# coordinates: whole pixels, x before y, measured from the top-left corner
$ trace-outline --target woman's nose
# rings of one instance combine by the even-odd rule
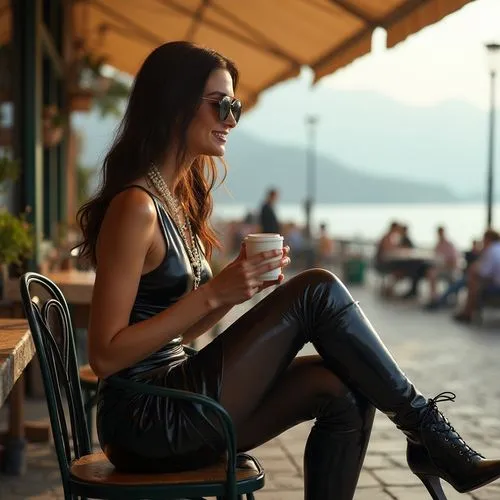
[[[233,128],[236,126],[237,122],[234,117],[232,111],[230,111],[230,112],[224,123],[231,128]]]

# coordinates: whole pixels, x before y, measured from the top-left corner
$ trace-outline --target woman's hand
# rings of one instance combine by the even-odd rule
[[[259,279],[260,275],[271,270],[288,266],[291,262],[288,256],[290,249],[284,246],[283,250],[274,250],[262,252],[251,257],[247,258],[246,253],[245,244],[242,243],[240,253],[237,258],[222,270],[218,275],[205,285],[209,296],[209,300],[214,308],[225,305],[235,305],[246,301],[251,298],[257,293],[268,287],[281,283],[285,276],[281,273],[277,280],[264,282]]]

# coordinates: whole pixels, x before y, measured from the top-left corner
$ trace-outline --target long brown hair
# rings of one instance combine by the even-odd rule
[[[186,140],[187,130],[200,105],[206,82],[211,72],[217,69],[225,69],[230,73],[235,90],[238,82],[238,72],[234,63],[215,51],[182,41],[165,43],[155,49],[145,60],[136,77],[125,114],[113,144],[103,163],[101,184],[95,196],[79,209],[77,217],[83,236],[80,246],[80,256],[97,265],[96,248],[99,231],[106,211],[113,197],[122,189],[136,179],[145,176],[152,165],[163,161],[172,142],[176,141],[178,165],[182,165],[186,152]],[[209,221],[213,206],[211,192],[217,180],[217,166],[213,157],[201,156],[183,172],[175,193],[185,207],[194,232],[199,236],[205,248],[206,256],[210,258],[213,248],[220,246]]]

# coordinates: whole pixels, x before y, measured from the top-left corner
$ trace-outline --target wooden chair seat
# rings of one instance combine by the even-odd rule
[[[89,364],[88,364],[81,366],[79,369],[79,373],[80,381],[88,385],[93,385],[97,386],[98,380],[98,378],[93,371]]]
[[[226,465],[224,461],[200,469],[181,472],[150,474],[119,473],[102,452],[97,452],[74,460],[70,468],[70,473],[74,479],[87,483],[102,485],[124,486],[177,485],[199,483],[224,483],[226,479]],[[248,455],[240,455],[238,459],[245,458],[244,463],[236,469],[236,478],[237,482],[257,479],[264,474],[262,467],[256,459]]]

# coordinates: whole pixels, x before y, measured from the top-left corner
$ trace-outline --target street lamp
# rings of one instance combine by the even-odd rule
[[[486,46],[488,57],[488,64],[490,75],[490,100],[489,123],[488,165],[487,188],[487,229],[492,226],[493,192],[494,157],[495,114],[495,82],[497,69],[500,68],[500,44],[496,43],[488,43]]]
[[[312,230],[311,226],[312,210],[315,199],[316,193],[316,126],[318,122],[318,117],[313,115],[308,115],[305,120],[308,134],[307,160],[306,165],[306,187],[307,191],[305,203],[305,209],[306,223],[305,227],[306,231],[306,236],[309,244],[312,245]]]

